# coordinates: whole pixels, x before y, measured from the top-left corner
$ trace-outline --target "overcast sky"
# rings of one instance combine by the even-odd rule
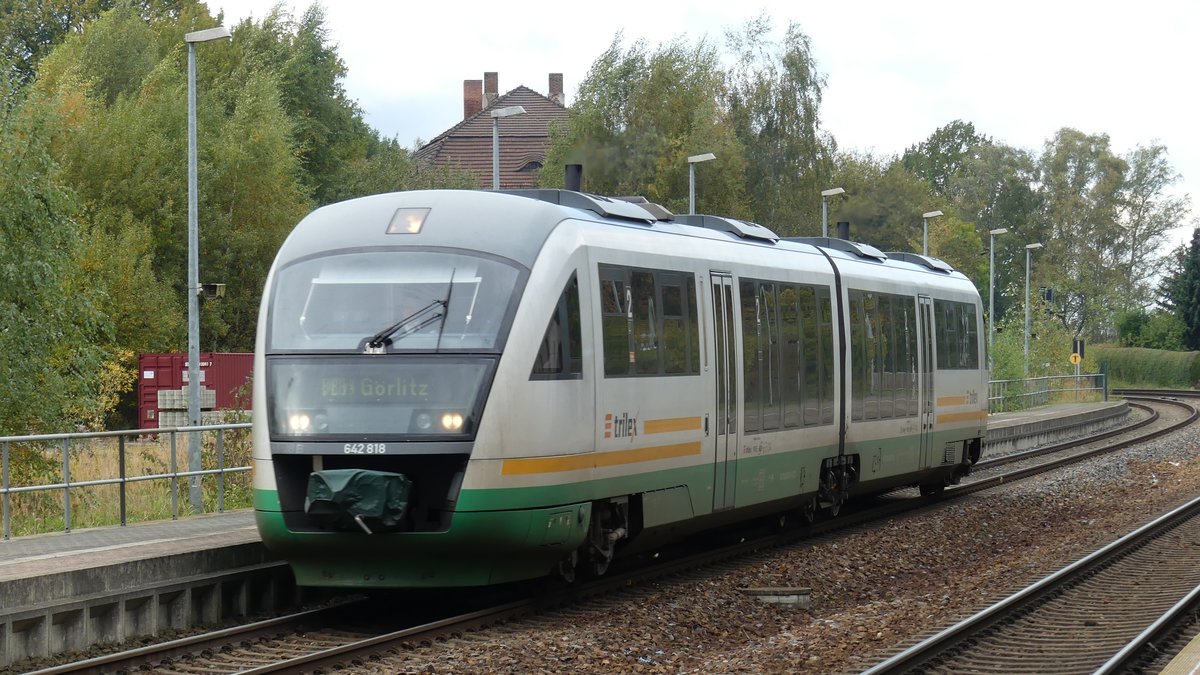
[[[325,0],[327,26],[348,71],[344,86],[372,126],[407,145],[434,137],[462,119],[462,80],[481,79],[485,71],[498,71],[501,93],[522,84],[546,94],[548,72],[563,72],[568,106],[591,65],[621,30],[627,45],[641,37],[653,46],[679,36],[717,40],[764,11],[780,34],[792,20],[809,36],[819,69],[828,77],[820,117],[841,148],[896,155],[956,118],[973,123],[977,131],[1007,144],[1036,151],[1065,125],[1087,133],[1107,133],[1117,154],[1155,142],[1163,143],[1182,178],[1176,193],[1200,197],[1200,160],[1195,69],[1200,65],[1200,3],[1172,0],[1066,2],[1058,0],[990,2],[805,1],[647,0],[492,2]],[[223,10],[229,27],[248,16],[260,21],[277,2],[270,0],[207,0],[214,14]],[[313,0],[283,0],[282,5],[298,18]],[[1175,231],[1173,241],[1190,239],[1190,226]]]

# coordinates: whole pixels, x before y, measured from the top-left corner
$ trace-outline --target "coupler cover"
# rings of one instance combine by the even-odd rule
[[[362,469],[336,469],[318,471],[310,474],[306,493],[305,510],[319,525],[355,529],[361,525],[363,519],[368,519],[385,527],[394,527],[402,522],[406,513],[413,483],[403,474]]]

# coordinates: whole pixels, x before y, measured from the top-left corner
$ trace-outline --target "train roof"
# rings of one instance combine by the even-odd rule
[[[420,245],[429,247],[461,248],[466,237],[481,249],[531,267],[550,232],[567,218],[669,233],[733,241],[770,248],[815,253],[821,248],[834,260],[857,261],[885,267],[966,279],[947,263],[936,258],[903,252],[884,252],[867,244],[832,238],[816,237],[782,238],[764,226],[752,222],[718,216],[675,214],[640,197],[606,197],[565,190],[541,190],[498,192],[475,190],[425,190],[382,194],[345,201],[318,208],[300,222],[280,250],[280,260],[291,260],[331,250],[380,247],[382,234],[390,231],[399,237],[405,234],[389,225],[403,209],[424,209]],[[456,224],[451,228],[441,226],[448,221]],[[520,231],[516,231],[513,222],[519,220]]]

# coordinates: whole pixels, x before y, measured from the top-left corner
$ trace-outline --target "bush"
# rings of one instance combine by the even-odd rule
[[[1185,352],[1133,347],[1120,347],[1112,345],[1095,345],[1088,348],[1084,368],[1091,372],[1097,372],[1102,363],[1106,363],[1110,386],[1142,386],[1172,388],[1194,388],[1200,381],[1200,352]]]

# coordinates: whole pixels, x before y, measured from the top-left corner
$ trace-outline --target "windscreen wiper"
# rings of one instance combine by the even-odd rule
[[[365,340],[364,354],[381,354],[385,352],[385,347],[437,321],[443,317],[443,312],[439,312],[422,320],[414,325],[409,325],[420,317],[439,307],[446,308],[447,302],[439,299],[420,309]]]

